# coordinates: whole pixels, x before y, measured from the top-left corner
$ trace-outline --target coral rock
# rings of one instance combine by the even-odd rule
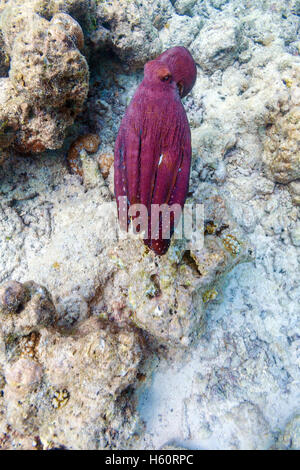
[[[162,45],[159,37],[158,30],[162,28],[172,13],[170,1],[166,0],[154,1],[150,3],[146,2],[139,4],[125,0],[117,0],[109,1],[105,0],[98,3],[97,9],[98,17],[101,21],[109,26],[112,46],[117,55],[124,61],[132,65],[142,65],[148,60],[155,57],[161,51]]]
[[[126,389],[135,384],[143,358],[143,344],[137,332],[125,328],[121,330],[106,323],[102,323],[94,317],[82,323],[76,330],[68,334],[62,334],[52,329],[42,328],[36,350],[37,359],[21,358],[14,361],[16,350],[12,350],[12,360],[5,368],[4,412],[12,433],[17,432],[24,436],[34,434],[39,435],[41,449],[61,447],[72,449],[96,449],[114,445],[115,438],[125,441],[131,437],[138,421],[131,418],[130,404],[126,398]]]
[[[9,80],[3,77],[0,81],[0,121],[2,130],[0,138],[0,144],[2,148],[7,147],[14,143],[19,150],[25,152],[40,152],[46,149],[56,149],[61,147],[64,139],[67,127],[73,123],[76,116],[81,110],[87,95],[89,83],[89,72],[86,60],[79,50],[84,46],[83,34],[80,26],[73,18],[66,14],[61,13],[53,16],[51,21],[41,17],[30,9],[27,2],[22,5],[17,2],[12,2],[3,10],[1,17],[1,25],[6,51],[10,58]]]
[[[203,201],[205,206],[205,224],[206,230],[202,249],[186,243],[177,243],[173,241],[166,256],[158,259],[153,254],[143,250],[139,240],[126,239],[110,252],[111,259],[120,268],[115,274],[113,287],[105,289],[104,296],[108,299],[123,299],[124,305],[121,316],[128,317],[136,325],[152,335],[158,343],[163,344],[171,350],[185,348],[192,344],[199,333],[203,332],[205,323],[205,311],[203,300],[207,303],[215,298],[219,288],[219,283],[225,274],[236,265],[249,259],[251,249],[245,241],[243,235],[230,214],[223,199],[219,196],[212,196]],[[119,291],[128,293],[125,298]]]
[[[219,69],[223,70],[233,63],[238,57],[240,52],[246,48],[246,45],[243,40],[241,31],[238,23],[233,20],[228,20],[213,23],[203,27],[198,36],[191,45],[191,52],[196,62],[205,72],[212,73]]]
[[[292,199],[293,203],[296,205],[300,205],[300,180],[298,180],[291,182],[289,185],[289,189]]]
[[[17,313],[19,309],[25,301],[28,295],[26,288],[20,283],[15,281],[9,281],[0,287],[0,313]]]
[[[264,143],[264,153],[263,157],[267,174],[273,181],[281,183],[288,183],[300,178],[300,89],[299,85],[300,71],[300,67],[295,66],[288,77],[282,76],[285,82],[289,91],[289,98],[282,104],[279,112],[275,113],[271,116],[269,125],[266,131],[266,137]]]
[[[99,167],[102,174],[104,178],[107,178],[109,174],[109,172],[114,160],[114,158],[112,154],[104,153],[106,154],[103,154],[99,155],[98,160]]]
[[[8,366],[5,372],[5,378],[8,385],[11,389],[18,390],[20,394],[20,389],[24,390],[28,390],[33,387],[41,381],[42,377],[42,367],[35,361],[29,358],[20,358],[13,364]]]
[[[36,330],[39,326],[51,325],[55,319],[55,309],[50,295],[45,288],[31,281],[23,284],[13,281],[9,281],[1,286],[0,303],[0,313],[11,313],[12,315],[0,317],[1,332],[7,340],[11,335],[16,336],[23,336]]]
[[[74,173],[79,175],[83,177],[82,164],[80,157],[80,151],[84,150],[89,153],[95,153],[100,145],[100,137],[96,134],[88,134],[83,136],[78,137],[71,145],[68,152],[67,159],[70,170]]]
[[[276,445],[276,449],[285,450],[300,450],[300,415],[296,413],[296,415],[292,417],[279,437]]]

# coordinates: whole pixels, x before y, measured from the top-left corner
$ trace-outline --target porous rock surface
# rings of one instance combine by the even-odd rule
[[[94,318],[84,321],[68,334],[55,328],[56,322],[56,312],[51,298],[46,289],[34,283],[21,284],[14,281],[9,281],[1,286],[0,315],[1,336],[0,341],[0,366],[3,391],[1,399],[1,448],[43,448],[94,449],[114,446],[116,438],[119,446],[132,438],[138,428],[137,421],[132,415],[130,403],[126,398],[127,389],[137,381],[137,375],[143,359],[143,343],[138,333],[132,329],[125,328],[119,329]]]
[[[51,28],[56,14],[70,15],[84,30],[84,54],[91,60],[89,90],[86,106],[68,135],[73,139],[82,133],[98,132],[102,143],[94,155],[80,152],[83,176],[70,174],[65,159],[69,139],[61,151],[24,158],[10,150],[19,126],[17,119],[4,135],[8,158],[1,167],[0,236],[0,281],[24,283],[19,289],[21,316],[24,290],[28,279],[50,291],[53,304],[52,324],[24,328],[31,344],[39,339],[33,357],[19,353],[25,337],[9,303],[1,316],[1,329],[11,331],[2,341],[0,380],[1,446],[9,448],[49,447],[86,448],[163,448],[167,442],[178,448],[235,449],[298,448],[299,385],[299,199],[299,53],[299,5],[295,0],[287,1],[188,0],[135,2],[57,0],[30,2],[35,19]],[[184,101],[192,133],[193,156],[189,200],[204,205],[203,249],[193,249],[184,241],[173,241],[167,256],[157,260],[134,236],[119,240],[113,194],[113,167],[104,177],[97,165],[102,154],[111,155],[121,117],[142,77],[142,64],[172,45],[186,45],[194,54],[199,74],[194,88]],[[101,367],[102,356],[96,346],[96,357],[90,357],[85,348],[90,343],[107,345],[107,367]],[[112,397],[97,395],[99,381],[121,384]],[[70,377],[62,364],[58,374],[55,364],[60,354],[79,375]],[[5,87],[12,88],[5,55],[0,57]],[[161,359],[157,371],[151,376],[151,366],[143,367],[144,357]],[[20,390],[25,398],[22,406],[11,406]],[[117,366],[111,366],[109,355],[121,350]],[[76,395],[91,424],[85,435],[86,417],[80,413]],[[0,11],[17,4],[11,0],[1,3]],[[72,50],[79,54],[80,44],[72,41]],[[21,106],[28,89],[17,95]],[[80,31],[70,19],[71,31]],[[154,352],[144,351],[141,340]],[[14,115],[14,104],[5,108]],[[146,386],[138,392],[141,379]],[[43,101],[48,93],[42,88]],[[24,423],[26,412],[31,418]]]
[[[70,16],[64,13],[55,14],[50,21],[37,14],[31,2],[21,2],[16,0],[9,3],[1,13],[0,24],[4,46],[3,50],[4,59],[9,61],[10,65],[8,77],[0,78],[0,148],[7,148],[13,144],[21,152],[32,152],[37,153],[47,149],[56,149],[62,146],[67,128],[73,123],[75,118],[80,111],[88,93],[89,71],[85,57],[81,53],[84,43],[83,33],[79,24]]]
[[[289,90],[289,94],[284,101],[280,103],[280,109],[270,119],[264,144],[264,158],[267,170],[269,172],[270,178],[279,183],[289,183],[300,178],[300,63],[291,68],[285,81],[286,85]]]

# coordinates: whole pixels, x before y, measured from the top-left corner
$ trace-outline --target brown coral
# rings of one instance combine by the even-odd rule
[[[5,374],[6,381],[9,387],[15,391],[19,390],[19,391],[31,388],[41,381],[42,377],[42,367],[35,361],[30,358],[20,358],[15,362],[7,367]]]
[[[16,281],[9,281],[0,287],[0,313],[17,313],[22,305],[24,304],[28,296],[28,293],[25,287],[20,283]]]
[[[108,177],[110,169],[113,163],[114,159],[113,155],[112,154],[104,153],[99,156],[97,160],[98,160],[98,164],[101,172],[103,176],[106,179]]]
[[[27,5],[16,2],[8,5],[4,10],[1,19],[1,25],[6,52],[10,57],[10,65],[9,78],[0,79],[1,98],[0,103],[0,145],[2,149],[13,144],[19,151],[38,153],[47,149],[56,149],[62,147],[67,127],[73,123],[75,118],[80,111],[87,96],[89,84],[89,72],[86,60],[80,52],[84,45],[83,33],[79,24],[69,15],[62,13],[56,15],[49,21],[30,10]]]
[[[48,326],[54,323],[56,312],[49,292],[43,287],[31,281],[22,284],[15,281],[8,281],[1,286],[0,290],[0,330],[7,342],[11,336],[18,337],[23,337],[37,331],[38,325]],[[20,344],[21,350],[25,352],[26,347],[28,352],[31,346],[27,343],[33,342],[32,346],[33,350],[37,342],[37,337],[35,335],[25,339],[24,347]],[[9,313],[9,315],[1,315],[5,314]]]
[[[71,145],[68,152],[67,157],[67,161],[70,169],[73,173],[77,174],[82,177],[83,175],[82,167],[82,163],[80,159],[80,151],[84,150],[89,153],[94,153],[97,151],[100,144],[100,137],[96,134],[89,134],[82,136],[78,137]]]
[[[62,30],[66,31],[69,37],[71,37],[74,42],[80,51],[84,46],[84,37],[83,32],[79,24],[72,18],[67,14],[61,13],[53,16],[52,24],[55,25]]]
[[[130,438],[134,432],[135,420],[131,420],[130,406],[126,398],[127,390],[130,386],[138,386],[142,371],[144,343],[139,331],[125,325],[121,328],[117,325],[93,317],[83,322],[70,331],[60,332],[54,327],[49,328],[41,315],[32,320],[35,309],[31,304],[46,293],[44,288],[27,282],[23,288],[31,292],[32,298],[19,315],[0,316],[0,369],[4,376],[0,375],[0,385],[4,388],[2,412],[9,427],[6,434],[0,434],[0,447],[17,448],[12,437],[19,433],[20,448],[28,447],[22,438],[40,436],[35,444],[44,449],[62,446],[72,449],[94,449],[107,447],[107,433],[111,446],[117,435],[119,443],[123,433],[125,439]],[[24,341],[28,350],[20,356],[20,349],[24,348]],[[27,336],[19,336],[25,332],[32,332]],[[38,337],[33,331],[39,330]],[[10,320],[15,316],[14,322]]]

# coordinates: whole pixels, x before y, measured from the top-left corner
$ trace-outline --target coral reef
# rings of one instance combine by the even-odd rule
[[[114,161],[114,158],[112,154],[107,153],[103,153],[98,156],[98,162],[100,170],[102,174],[105,179],[108,177],[110,170]]]
[[[298,133],[300,24],[299,0],[205,0],[147,1],[41,0],[1,0],[0,15],[8,19],[0,28],[0,93],[1,113],[0,136],[0,283],[5,283],[0,290],[0,449],[92,448],[157,449],[168,443],[174,447],[194,449],[299,449],[299,234],[300,206]],[[142,77],[141,67],[168,47],[186,45],[197,57],[197,80],[190,94],[183,101],[192,132],[192,165],[188,201],[204,204],[204,248],[195,250],[186,240],[174,240],[166,257],[159,260],[137,238],[119,239],[113,193],[113,147],[120,121]],[[95,155],[80,149],[82,176],[70,173],[65,155],[78,135],[97,133],[102,140]],[[90,83],[86,104],[71,129],[63,149],[25,157],[15,151],[19,143],[30,149],[62,144],[67,125],[74,121],[70,101],[64,109],[65,90],[73,96],[76,111],[83,106],[76,98],[86,96],[88,79]],[[47,56],[43,33],[51,31],[58,44],[52,49],[55,67],[73,76],[62,75],[62,96],[58,93],[59,78],[43,67],[35,44]],[[18,73],[24,74],[27,59],[15,56],[14,47],[29,57],[31,83],[23,84]],[[54,99],[50,98],[43,78],[52,80]],[[71,67],[63,61],[68,54],[78,58]],[[74,97],[71,86],[85,86]],[[157,356],[156,369],[151,375],[151,361]],[[144,349],[146,341],[156,356]],[[90,77],[83,54],[90,64]],[[240,263],[252,256],[253,262]],[[34,35],[42,30],[41,39]],[[22,38],[32,41],[26,45]]]
[[[82,163],[80,157],[80,153],[84,150],[89,153],[94,153],[98,150],[100,143],[100,139],[98,135],[94,134],[88,134],[83,136],[78,137],[71,145],[68,152],[67,157],[68,164],[72,172],[79,175],[79,176],[83,176]]]
[[[298,180],[291,182],[289,185],[289,190],[294,204],[299,206],[300,204],[300,182],[299,180],[297,181]]]
[[[125,327],[121,330],[95,318],[87,320],[68,333],[48,327],[54,323],[55,311],[52,303],[45,289],[38,285],[8,282],[1,287],[1,305],[9,308],[10,315],[1,312],[0,369],[3,374],[1,408],[3,412],[0,421],[1,441],[6,437],[5,446],[14,448],[13,435],[18,432],[23,440],[33,434],[37,437],[42,449],[63,447],[71,449],[92,449],[113,446],[116,439],[125,441],[131,438],[136,430],[137,422],[133,415],[134,404],[126,400],[126,390],[136,382],[138,373],[143,361],[143,342],[138,333]],[[31,292],[26,303],[23,298],[27,291]],[[21,297],[25,304],[20,308]]]
[[[145,252],[140,246],[141,241],[125,240],[112,249],[109,254],[114,264],[121,268],[115,273],[113,283],[113,291],[109,285],[103,291],[109,305],[113,305],[113,299],[120,299],[121,310],[120,317],[128,317],[136,325],[152,335],[158,343],[163,344],[172,350],[177,347],[189,347],[204,329],[205,319],[205,310],[202,298],[204,296],[206,303],[217,296],[212,293],[219,289],[219,283],[224,275],[237,264],[250,259],[251,248],[246,243],[242,234],[230,215],[222,198],[217,196],[204,199],[205,225],[213,224],[214,230],[210,232],[206,231],[203,248],[198,250],[185,243],[173,241],[167,255],[158,260],[150,253]],[[110,313],[115,316],[115,311]]]
[[[292,417],[279,437],[275,447],[276,449],[285,450],[300,450],[300,415],[296,415]]]
[[[169,55],[167,50],[158,59],[147,62],[144,68],[144,78],[135,93],[122,119],[115,144],[114,159],[114,186],[120,224],[123,230],[128,230],[130,215],[136,224],[136,204],[140,204],[143,209],[138,211],[142,220],[138,225],[141,232],[146,230],[147,234],[144,238],[144,243],[159,256],[164,255],[168,250],[171,238],[179,220],[178,214],[169,212],[174,206],[183,210],[188,190],[191,161],[191,135],[187,117],[180,98],[191,90],[196,79],[196,67],[190,54],[185,49],[177,48]],[[154,215],[153,207],[167,206],[168,214]],[[128,214],[124,216],[124,212],[128,207]],[[180,71],[184,67],[185,73]],[[169,214],[169,222],[166,221]]]
[[[267,135],[264,144],[264,159],[269,176],[275,181],[281,183],[289,183],[300,178],[300,85],[300,65],[285,72],[283,79],[289,91],[289,97],[282,103],[280,103],[280,111],[271,117],[266,133]]]
[[[126,0],[115,0],[111,1],[105,0],[97,3],[97,16],[99,20],[110,32],[110,41],[113,49],[120,58],[128,64],[136,66],[141,65],[158,55],[162,48],[162,44],[159,36],[159,32],[164,26],[172,14],[172,4],[167,0],[156,0],[149,2],[129,2]],[[98,37],[102,40],[101,28]]]
[[[0,77],[4,77],[7,76],[9,68],[9,64],[10,60],[8,55],[5,51],[5,47],[3,35],[1,31],[0,32]]]
[[[86,60],[80,52],[84,42],[83,34],[80,26],[72,17],[64,13],[55,14],[50,21],[40,16],[30,7],[29,2],[20,2],[12,0],[1,13],[0,26],[5,46],[5,52],[10,58],[9,78],[0,78],[0,111],[1,135],[0,144],[2,148],[9,147],[13,144],[19,151],[37,153],[47,149],[56,149],[62,146],[67,128],[73,123],[75,118],[80,111],[87,96],[89,84],[89,72]]]
[[[247,45],[243,40],[242,32],[239,25],[236,21],[227,19],[226,21],[221,21],[218,23],[208,24],[202,28],[196,39],[191,45],[191,50],[196,62],[205,72],[213,73],[217,70],[221,70],[226,68],[234,62],[238,57],[241,51],[245,49]]]
[[[28,335],[38,327],[51,325],[55,319],[55,309],[51,297],[46,289],[31,281],[21,284],[15,281],[9,281],[1,286],[0,300],[1,328],[1,338],[13,338]]]

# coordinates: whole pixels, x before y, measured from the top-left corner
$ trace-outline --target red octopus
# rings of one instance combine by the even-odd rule
[[[189,124],[181,100],[192,88],[196,79],[196,66],[190,53],[183,47],[176,47],[166,51],[156,59],[148,62],[144,68],[144,79],[136,91],[126,111],[121,123],[115,145],[114,174],[115,192],[118,208],[118,214],[121,226],[127,230],[130,219],[140,221],[142,215],[146,221],[141,230],[141,224],[136,225],[136,231],[146,231],[144,243],[159,256],[167,252],[173,232],[180,217],[180,209],[183,209],[188,189],[191,158],[191,138]],[[134,207],[138,210],[134,213],[130,210]]]

